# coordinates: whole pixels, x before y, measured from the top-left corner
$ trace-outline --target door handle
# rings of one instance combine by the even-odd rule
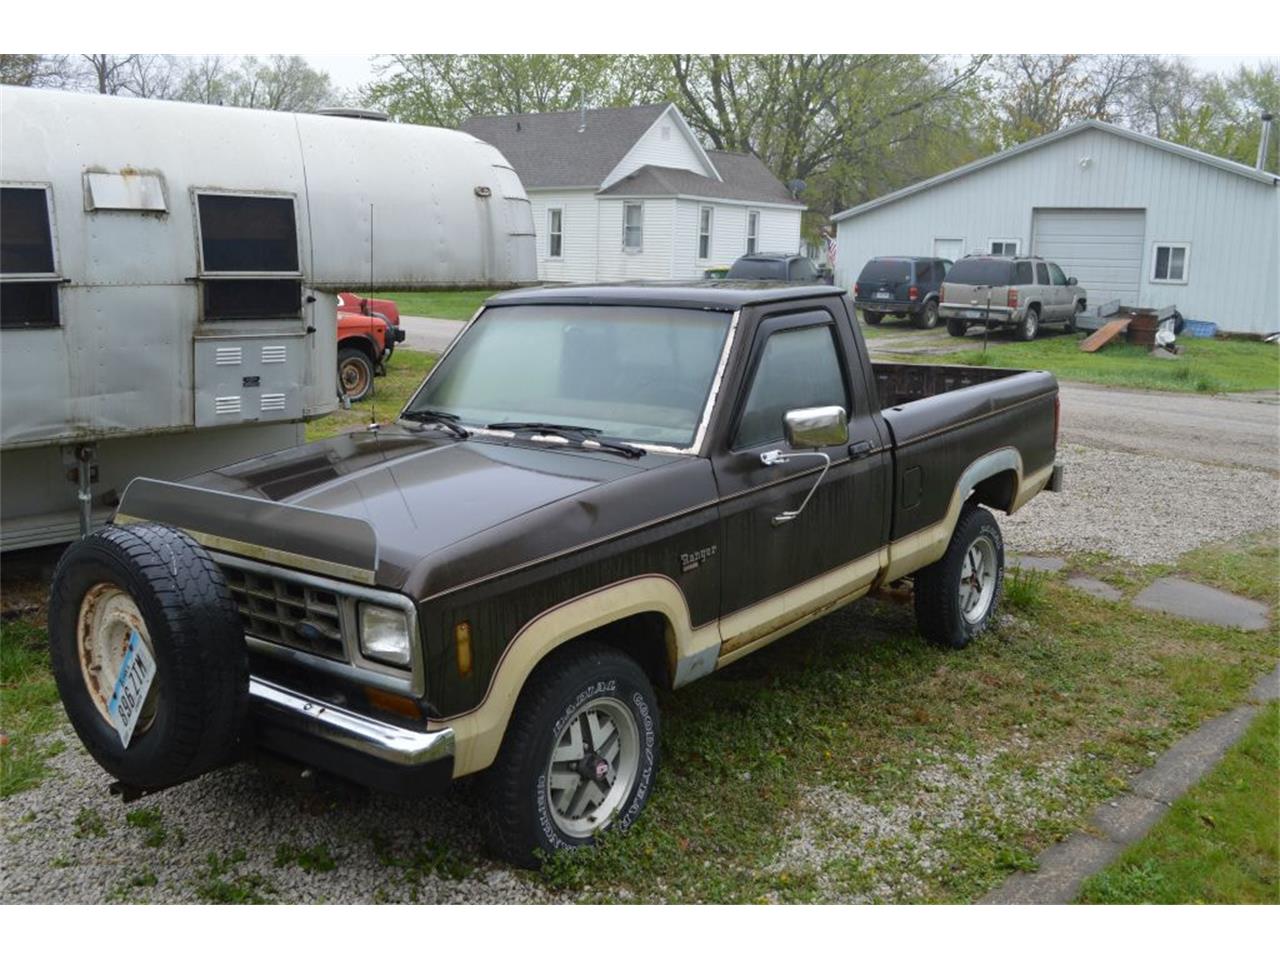
[[[864,440],[851,443],[848,448],[849,455],[851,460],[860,460],[870,455],[873,451],[872,442]]]

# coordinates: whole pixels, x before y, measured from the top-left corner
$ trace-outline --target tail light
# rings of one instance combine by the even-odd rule
[[[946,302],[945,284],[940,284],[938,298],[939,296],[939,302]]]
[[[855,297],[861,295],[861,287],[859,282],[855,282],[853,290]]]
[[[1018,289],[1010,287],[1008,291],[1007,300],[1007,306],[1012,309],[1017,308],[1018,304]]]
[[[918,287],[914,286],[910,286],[908,292],[909,300],[914,301],[919,298],[919,294]]]

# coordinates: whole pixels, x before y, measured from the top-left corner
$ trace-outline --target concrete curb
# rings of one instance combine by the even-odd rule
[[[1165,813],[1171,804],[1215,767],[1226,753],[1243,735],[1263,704],[1280,698],[1280,665],[1259,679],[1250,691],[1251,702],[1211,719],[1173,745],[1157,759],[1155,765],[1132,780],[1127,791],[1097,807],[1090,819],[1090,827],[1041,852],[1036,873],[1016,873],[978,902],[990,904],[1064,904],[1073,902],[1086,879],[1111,863],[1124,849],[1143,838]]]

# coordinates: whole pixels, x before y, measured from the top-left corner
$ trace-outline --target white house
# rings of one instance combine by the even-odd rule
[[[867,260],[878,255],[934,255],[951,259],[970,253],[1033,254],[1055,261],[1086,288],[1091,306],[1119,299],[1124,305],[1158,307],[1173,304],[1188,318],[1215,322],[1224,331],[1262,333],[1280,331],[1280,176],[1099,121],[1087,120],[834,215],[838,234],[837,283],[849,287]]]
[[[472,118],[462,129],[498,148],[517,171],[532,204],[537,242],[539,279],[550,281],[594,282],[634,279],[685,279],[701,277],[707,268],[726,267],[747,252],[799,252],[802,205],[755,155],[704,149],[674,105],[660,104],[624,108]]]

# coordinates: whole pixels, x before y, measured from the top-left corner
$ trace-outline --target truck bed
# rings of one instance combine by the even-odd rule
[[[1024,372],[1016,369],[955,365],[937,365],[906,363],[872,362],[881,408],[887,409],[963,388],[1006,378]]]

